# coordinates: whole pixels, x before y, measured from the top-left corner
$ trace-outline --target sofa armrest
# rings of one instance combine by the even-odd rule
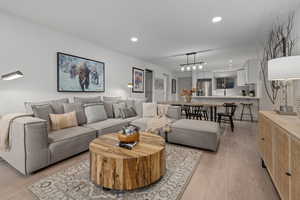
[[[14,120],[11,126],[10,135],[10,141],[11,147],[10,151],[1,153],[1,156],[9,163],[18,170],[25,175],[27,175],[31,173],[48,165],[49,161],[50,154],[48,148],[48,139],[47,122],[41,119],[32,117],[22,117]]]
[[[179,106],[169,106],[167,113],[167,116],[170,118],[178,120],[181,119],[181,107]]]

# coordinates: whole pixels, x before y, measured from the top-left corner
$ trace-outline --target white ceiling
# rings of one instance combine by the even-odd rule
[[[258,50],[257,45],[263,41],[266,32],[278,16],[285,15],[292,10],[299,8],[300,0],[84,0],[50,0],[46,1],[36,0],[0,0],[0,9],[7,12],[26,18],[30,20],[77,36],[99,44],[105,47],[167,67],[173,70],[178,69],[179,64],[186,62],[186,57],[168,58],[162,58],[170,55],[211,48],[220,48],[219,50],[199,55],[199,59],[203,59],[208,62],[207,68],[225,67],[232,58],[234,66],[241,65],[246,59],[256,57]],[[210,19],[214,16],[223,16],[223,21],[218,24],[212,24]],[[131,43],[130,38],[136,35],[139,39],[139,43]]]

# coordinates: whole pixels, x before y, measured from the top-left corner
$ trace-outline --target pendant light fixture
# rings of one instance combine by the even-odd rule
[[[197,69],[201,70],[203,69],[203,65],[207,64],[207,63],[202,61],[198,62],[196,62],[196,56],[197,52],[190,52],[192,53],[187,53],[186,56],[186,63],[184,64],[180,64],[180,70],[183,71],[197,70]],[[189,56],[193,56],[194,57],[193,62],[189,62]]]

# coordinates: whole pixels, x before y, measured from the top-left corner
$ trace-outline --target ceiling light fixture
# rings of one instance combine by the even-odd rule
[[[208,63],[202,61],[198,62],[196,62],[196,56],[197,52],[190,52],[192,53],[187,53],[186,56],[187,59],[185,64],[180,64],[181,70],[182,71],[186,70],[189,71],[192,69],[193,70],[197,70],[197,65],[198,67],[198,69],[202,69],[204,67],[202,66]],[[194,58],[193,62],[189,62],[189,56],[193,56]]]
[[[212,18],[212,23],[217,23],[222,21],[222,17],[218,16]]]
[[[131,37],[131,41],[134,42],[138,42],[138,38],[136,37]]]

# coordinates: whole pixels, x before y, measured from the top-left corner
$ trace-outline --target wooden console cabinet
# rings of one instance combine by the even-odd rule
[[[300,119],[295,116],[283,116],[271,111],[261,111],[259,115],[259,128],[258,141],[261,157],[269,173],[282,200],[300,200]]]

